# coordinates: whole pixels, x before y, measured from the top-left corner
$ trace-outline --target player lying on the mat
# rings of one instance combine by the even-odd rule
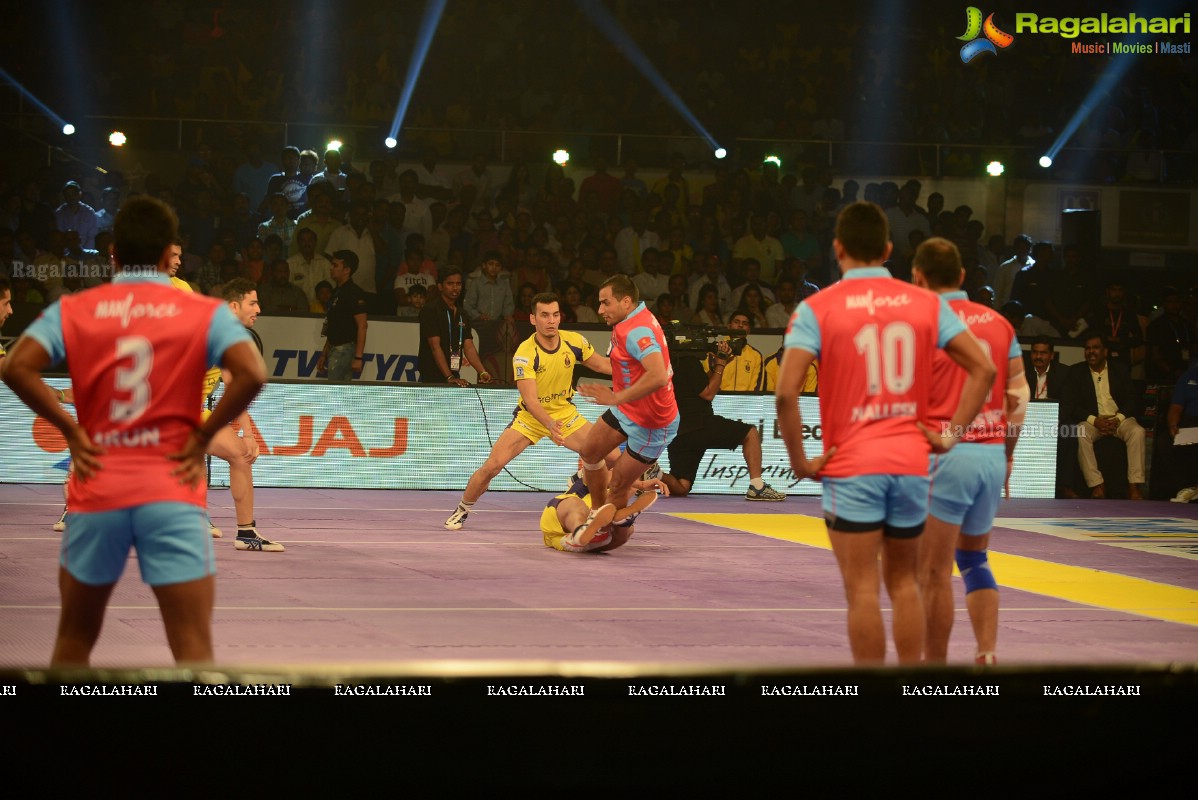
[[[569,491],[550,500],[541,515],[540,526],[545,545],[561,551],[574,552],[605,552],[622,546],[630,539],[634,531],[633,525],[637,517],[654,503],[658,496],[658,491],[668,496],[668,487],[659,479],[635,481],[633,485],[636,494],[628,508],[617,510],[613,504],[606,504],[597,509],[591,509],[591,497],[582,478],[576,477]]]

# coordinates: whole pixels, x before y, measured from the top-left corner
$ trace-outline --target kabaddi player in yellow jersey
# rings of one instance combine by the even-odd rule
[[[443,526],[449,530],[460,530],[476,502],[503,468],[528,447],[547,437],[555,444],[579,453],[591,425],[578,411],[572,401],[573,393],[572,383],[574,367],[580,363],[600,374],[611,375],[609,358],[596,353],[586,338],[576,332],[559,330],[561,315],[559,298],[553,293],[540,293],[533,298],[530,321],[535,327],[535,333],[517,348],[513,360],[514,376],[521,396],[513,420],[496,441],[487,460],[471,477],[460,502]],[[614,451],[607,457],[610,466],[620,453]]]
[[[636,493],[629,508],[618,510],[611,503],[592,510],[591,498],[583,478],[576,476],[569,491],[550,500],[541,515],[540,527],[545,545],[560,551],[571,552],[603,552],[615,549],[627,543],[634,532],[634,523],[639,514],[649,508],[657,499],[658,491],[665,495],[669,494],[668,486],[659,479],[638,480],[632,484]]]
[[[264,552],[284,552],[284,545],[262,538],[257,531],[254,510],[252,466],[259,453],[256,439],[250,434],[248,410],[243,412],[232,425],[223,427],[210,441],[207,448],[208,454],[225,460],[229,465],[230,489],[234,502],[237,524],[235,549]],[[260,310],[255,284],[247,279],[235,279],[224,283],[222,295],[234,315],[249,330],[261,351],[261,343],[252,329]],[[223,378],[228,383],[229,375],[222,375],[222,369],[214,366],[205,373],[202,391],[203,418],[210,414],[206,407],[209,399]],[[176,276],[181,264],[182,248],[176,243],[171,245],[169,277],[173,285],[183,291],[195,291],[191,285]],[[209,519],[210,534],[215,538],[221,538],[223,534]],[[244,436],[237,436],[238,429],[244,432]]]

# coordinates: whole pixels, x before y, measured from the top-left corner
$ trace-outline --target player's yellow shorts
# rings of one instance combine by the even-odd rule
[[[554,497],[543,510],[540,521],[540,526],[545,546],[559,550],[563,550],[562,541],[566,535],[557,514],[557,506],[559,502],[568,497],[577,497],[577,495],[568,493]]]
[[[601,548],[611,543],[611,535],[605,531],[599,534],[586,545],[582,546],[571,545],[567,541],[567,533],[563,528],[557,513],[557,507],[559,503],[568,498],[579,498],[576,494],[566,493],[557,496],[549,501],[541,516],[540,525],[544,543],[547,547],[566,552],[587,552]],[[583,501],[590,508],[589,494]]]
[[[550,437],[549,430],[530,413],[521,408],[516,414],[509,426],[523,435],[536,445],[541,439]],[[576,409],[570,408],[565,415],[560,416],[550,415],[555,419],[561,420],[563,437],[568,438],[572,435],[586,426],[588,422]]]

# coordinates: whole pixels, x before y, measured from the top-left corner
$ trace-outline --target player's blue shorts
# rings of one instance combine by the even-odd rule
[[[961,527],[961,532],[968,535],[983,535],[991,530],[1001,496],[1006,474],[1005,446],[999,444],[960,443],[947,453],[930,455],[931,489],[929,512],[938,519]]]
[[[118,510],[99,512],[69,512],[61,549],[60,564],[81,583],[97,586],[115,583],[123,573],[131,548],[136,549],[142,580],[151,586],[168,585],[200,579],[215,574],[215,553],[204,508],[184,502],[158,502]]]
[[[847,532],[863,532],[883,528],[886,536],[893,538],[912,538],[921,534],[927,513],[929,478],[925,476],[906,475],[870,474],[843,478],[823,478],[822,504],[830,529]]]
[[[611,407],[603,416],[607,423],[624,434],[627,438],[626,453],[647,464],[652,464],[658,459],[675,437],[679,427],[680,417],[677,413],[673,420],[664,427],[655,429],[645,428],[634,422],[616,407]]]

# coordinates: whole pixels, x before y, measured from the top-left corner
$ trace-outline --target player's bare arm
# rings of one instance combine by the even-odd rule
[[[816,356],[812,352],[799,348],[790,348],[785,351],[778,373],[775,394],[778,425],[788,452],[794,474],[799,479],[816,476],[836,451],[834,446],[815,459],[807,459],[803,446],[801,416],[798,405],[798,398],[802,390],[808,368]]]
[[[608,357],[595,352],[587,359],[582,362],[584,366],[599,374],[611,375],[612,371],[610,361]]]

